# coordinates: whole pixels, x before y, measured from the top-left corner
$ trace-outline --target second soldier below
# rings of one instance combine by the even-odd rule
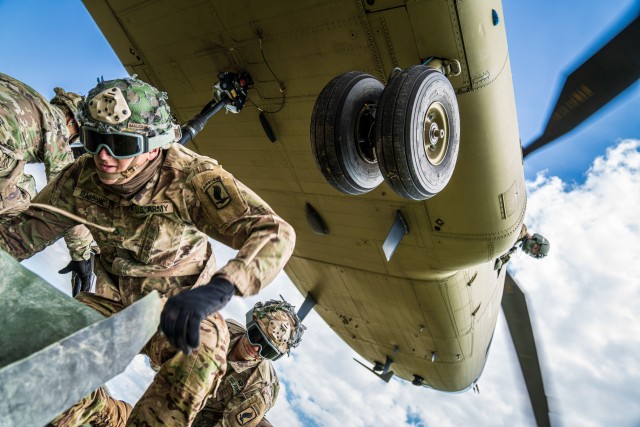
[[[226,358],[229,342],[229,331],[218,311],[237,293],[244,296],[256,294],[276,277],[291,256],[295,242],[295,231],[254,193],[210,158],[199,155],[173,142],[180,138],[179,126],[173,123],[165,94],[134,77],[100,82],[89,92],[77,115],[81,125],[81,139],[87,153],[49,182],[33,201],[50,205],[99,225],[112,228],[112,233],[88,224],[100,252],[95,261],[96,294],[80,293],[76,298],[107,316],[119,311],[154,290],[167,298],[161,317],[161,333],[154,334],[143,350],[157,370],[154,380],[129,414],[123,407],[119,413],[100,413],[100,425],[147,425],[190,426],[210,391],[216,388],[227,367]],[[45,248],[77,223],[62,213],[32,207],[0,226],[0,247],[21,261]],[[208,237],[238,250],[235,257],[218,270]],[[70,419],[62,416],[53,421],[53,425],[76,426],[95,421],[91,419]]]
[[[271,300],[264,303],[259,302],[246,315],[246,329],[239,323],[231,319],[226,320],[230,334],[230,343],[227,360],[227,371],[216,393],[211,395],[202,411],[197,416],[193,427],[257,427],[270,425],[264,415],[275,403],[279,390],[279,382],[272,363],[298,345],[305,329],[291,305],[283,301]]]
[[[227,354],[227,369],[217,389],[211,391],[204,407],[198,414],[192,426],[197,427],[266,427],[271,425],[264,416],[275,404],[279,391],[279,381],[272,362],[277,360],[299,344],[305,329],[292,306],[285,301],[277,300],[270,300],[264,303],[259,302],[247,313],[246,327],[232,319],[225,319],[230,335],[230,342]],[[101,423],[100,417],[106,414],[126,414],[130,412],[130,404],[115,399],[109,395],[105,388],[101,388],[68,410],[60,420],[89,419],[98,427],[119,425],[115,423]],[[116,415],[108,417],[116,420]]]

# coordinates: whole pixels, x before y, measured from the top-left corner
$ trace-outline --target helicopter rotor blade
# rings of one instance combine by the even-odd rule
[[[542,135],[523,149],[524,157],[562,136],[579,125],[613,99],[620,93],[637,81],[640,76],[640,17],[636,17],[631,23],[597,52],[570,74],[567,78]]]
[[[549,407],[545,391],[528,309],[525,296],[511,275],[507,271],[502,302],[502,307],[517,355],[520,367],[523,375],[538,427],[550,427]]]

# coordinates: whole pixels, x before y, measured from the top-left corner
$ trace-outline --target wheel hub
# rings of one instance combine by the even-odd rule
[[[375,141],[374,130],[376,107],[378,106],[374,104],[365,104],[361,110],[354,128],[357,152],[361,159],[371,164],[376,164],[377,160],[375,152]]]
[[[429,162],[434,165],[439,165],[444,159],[446,155],[448,147],[449,131],[447,113],[442,104],[438,102],[434,102],[429,107],[426,113],[424,128],[425,153]]]

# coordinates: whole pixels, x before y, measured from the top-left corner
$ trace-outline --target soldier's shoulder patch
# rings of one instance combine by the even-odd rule
[[[258,411],[256,407],[252,404],[251,406],[238,413],[236,416],[236,421],[237,421],[239,425],[246,425],[257,417]]]
[[[203,190],[208,194],[217,209],[222,209],[228,205],[233,200],[223,181],[221,177],[217,177],[205,183]]]
[[[223,226],[245,214],[248,210],[248,205],[235,180],[232,175],[219,168],[197,174],[191,182],[195,189],[196,193],[202,204],[204,209],[215,222],[218,227]]]

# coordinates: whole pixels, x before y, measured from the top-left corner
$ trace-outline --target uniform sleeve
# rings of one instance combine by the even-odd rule
[[[74,157],[71,149],[69,145],[69,132],[66,126],[65,119],[61,112],[54,107],[51,108],[54,110],[54,123],[48,123],[48,129],[44,129],[43,164],[44,162],[47,182],[54,178],[68,165],[74,162]]]
[[[295,243],[295,233],[292,227],[275,213],[260,197],[219,166],[196,174],[188,183],[193,192],[192,199],[187,202],[190,207],[189,214],[196,227],[212,238],[238,250],[236,256],[214,274],[223,277],[233,283],[241,294],[246,296],[255,294],[272,281],[285,265],[293,251]]]
[[[233,398],[227,406],[223,414],[222,423],[222,427],[256,427],[261,422],[268,410],[272,408],[276,401],[279,388],[278,380],[271,361],[263,361],[257,370],[248,380],[248,384],[241,394]]]
[[[64,237],[71,259],[77,261],[88,260],[90,256],[90,248],[93,241],[93,237],[88,229],[83,225],[77,225],[67,232]]]
[[[78,224],[62,215],[43,210],[39,208],[30,207],[18,215],[3,223],[0,227],[0,248],[6,251],[19,260],[25,259],[42,250],[59,239],[68,230]],[[39,194],[33,199],[33,203],[49,204],[75,214],[74,198],[72,194],[75,186],[74,180],[70,177],[79,165],[74,164],[45,186]]]

